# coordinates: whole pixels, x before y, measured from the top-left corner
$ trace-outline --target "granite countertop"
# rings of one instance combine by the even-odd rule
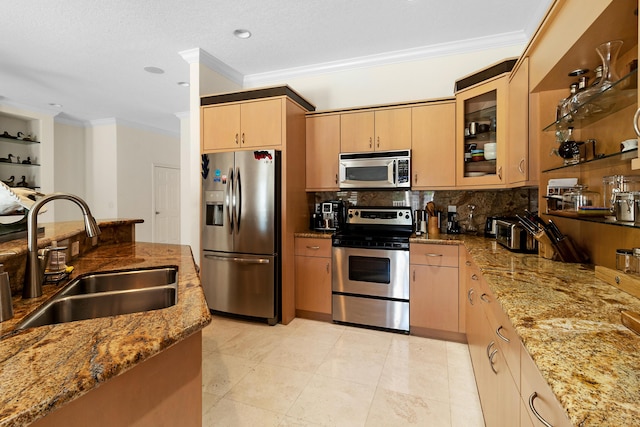
[[[412,243],[464,244],[500,305],[511,321],[522,342],[574,425],[579,426],[629,426],[640,425],[640,406],[637,401],[640,394],[640,336],[621,325],[621,310],[640,312],[640,300],[597,278],[592,266],[551,261],[533,254],[517,254],[504,249],[492,239],[463,235],[455,237],[445,235],[444,239],[411,238]]]
[[[178,266],[178,304],[166,309],[38,327],[17,333],[12,330],[22,318],[58,291],[62,286],[44,285],[42,297],[25,301],[18,297],[13,297],[15,317],[0,324],[0,426],[25,426],[97,387],[101,384],[202,329],[212,321],[195,268],[190,246],[131,242],[99,245],[81,257],[70,262],[75,267],[72,277],[88,272],[170,265]],[[54,238],[61,239],[64,234],[73,235],[77,229],[77,225],[58,228],[59,235],[52,231]]]

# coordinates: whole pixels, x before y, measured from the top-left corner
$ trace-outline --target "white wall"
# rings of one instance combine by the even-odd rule
[[[180,168],[180,145],[178,137],[133,127],[117,125],[117,218],[142,218],[144,223],[136,225],[136,240],[151,242],[153,238],[153,219],[154,215],[153,196],[153,177],[154,165]]]
[[[304,76],[284,76],[280,78],[263,79],[258,76],[248,76],[245,85],[249,87],[282,84],[287,84],[317,107],[318,111],[353,107],[395,103],[454,96],[454,81],[507,58],[519,56],[524,49],[524,45],[515,45],[462,54],[442,56],[378,66],[364,67]]]
[[[87,128],[79,124],[75,125],[55,121],[54,126],[55,143],[54,148],[54,192],[61,192],[73,194],[86,199],[85,148]],[[74,204],[67,201],[55,201],[56,206],[55,213],[55,221],[69,221],[82,219],[81,210]]]
[[[85,165],[86,183],[86,201],[96,219],[112,219],[118,217],[117,202],[118,195],[117,150],[117,128],[114,120],[110,120],[103,123],[95,123],[87,132],[86,159]]]

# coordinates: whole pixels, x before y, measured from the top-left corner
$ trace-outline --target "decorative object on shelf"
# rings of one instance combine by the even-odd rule
[[[569,127],[567,134],[565,138],[561,143],[558,149],[558,155],[564,159],[564,165],[575,164],[579,163],[580,159],[580,143],[576,142],[573,137],[573,127]]]
[[[11,187],[14,186],[15,176],[11,175],[9,179],[1,181],[5,184]]]
[[[621,141],[620,146],[621,152],[625,152],[631,150],[637,149],[638,147],[638,140],[636,139],[627,139],[629,140]]]
[[[22,164],[32,164],[31,159],[28,155],[27,159],[22,161]]]
[[[0,158],[0,162],[8,163],[12,163],[12,158],[15,157],[11,154],[7,154],[9,155],[5,158]]]
[[[16,182],[16,187],[28,187],[28,182],[26,180],[26,176],[23,175],[21,181],[20,180],[17,184]]]
[[[18,138],[15,136],[10,135],[7,131],[4,131],[2,135],[0,135],[1,136],[5,138],[16,139]]]
[[[29,142],[33,142],[37,140],[36,139],[35,135],[30,134],[26,134],[26,135],[22,132],[18,132],[17,135],[17,139]]]

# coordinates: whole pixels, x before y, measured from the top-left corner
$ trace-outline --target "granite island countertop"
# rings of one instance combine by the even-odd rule
[[[453,236],[442,235],[439,239],[412,238],[410,243],[464,244],[503,310],[508,316],[522,342],[574,425],[579,426],[640,426],[640,337],[622,325],[620,315],[621,310],[640,312],[640,300],[597,278],[592,266],[551,261],[534,254],[521,254],[508,251],[491,239],[467,235]]]
[[[29,424],[124,372],[202,329],[210,323],[211,319],[189,246],[136,242],[122,243],[102,244],[69,263],[75,267],[72,277],[88,272],[170,265],[178,267],[178,303],[166,309],[38,327],[17,333],[13,330],[22,318],[57,292],[62,286],[44,285],[42,297],[24,301],[19,297],[13,297],[15,317],[0,324],[0,426],[20,426]],[[55,238],[75,232],[71,225],[59,229]]]

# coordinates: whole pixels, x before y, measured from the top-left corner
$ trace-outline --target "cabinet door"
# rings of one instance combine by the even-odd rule
[[[458,332],[458,269],[454,267],[443,267],[424,265],[411,265],[412,275],[410,290],[410,325],[413,326],[452,332]]]
[[[340,150],[345,153],[356,152],[365,152],[374,151],[374,131],[375,114],[372,110],[367,112],[351,113],[346,113],[341,115],[341,127],[340,131],[341,139],[341,145]]]
[[[411,122],[412,136],[411,140],[412,160],[412,189],[416,190],[443,187],[455,187],[455,102],[421,106],[412,108],[412,118]]]
[[[283,133],[282,128],[283,124],[282,107],[283,100],[278,98],[265,100],[247,102],[241,104],[241,146],[248,148],[281,146]]]
[[[509,107],[508,124],[507,171],[507,175],[508,183],[513,186],[527,181],[529,177],[529,165],[528,158],[529,144],[528,137],[529,109],[528,58],[525,58],[512,77],[509,83],[508,103]]]
[[[507,131],[507,73],[486,82],[456,93],[456,186],[463,187],[501,188],[506,187],[505,158],[505,150]],[[484,153],[485,145],[489,143],[495,143],[495,159],[484,159]],[[477,153],[475,158],[470,150],[474,148],[483,152]],[[469,154],[465,160],[465,152]]]
[[[202,107],[201,127],[202,131],[201,136],[201,146],[202,152],[208,152],[218,150],[232,150],[240,147],[240,104],[233,104],[231,105],[219,105]]]
[[[295,302],[296,310],[302,310],[326,314],[331,314],[331,297],[332,293],[331,284],[331,258],[300,256],[295,256]]]
[[[384,151],[404,149],[411,149],[412,136],[411,131],[412,120],[411,113],[411,108],[398,108],[394,109],[375,111],[375,136],[374,147],[375,151]]]
[[[340,115],[329,115],[325,116],[314,116],[306,118],[306,191],[320,191],[339,190],[338,178],[340,143]]]
[[[521,352],[521,397],[527,407],[527,411],[531,420],[535,426],[542,426],[545,424],[539,419],[541,418],[555,427],[571,426],[572,424],[568,418],[566,412],[559,403],[548,385],[541,375],[526,349],[522,347]]]

